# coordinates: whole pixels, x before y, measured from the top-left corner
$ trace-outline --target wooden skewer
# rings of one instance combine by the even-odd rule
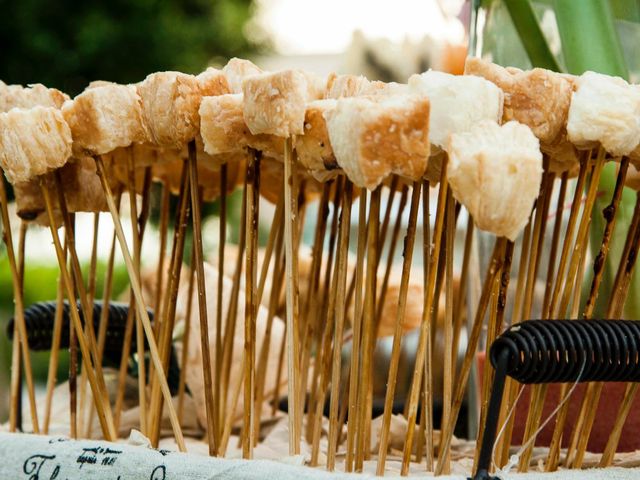
[[[74,288],[71,277],[67,269],[65,256],[58,237],[55,225],[55,219],[50,195],[48,186],[42,183],[40,185],[46,208],[52,236],[57,256],[61,274],[69,303],[69,310],[73,325],[71,330],[75,330],[76,335],[86,369],[88,380],[92,390],[94,400],[103,434],[106,440],[112,441],[117,437],[112,418],[110,418],[110,409],[104,401],[105,397],[93,367],[93,361],[89,347],[82,328],[82,323],[80,319],[75,300]],[[71,252],[71,246],[69,242],[69,235],[66,236],[70,254]]]
[[[361,407],[358,412],[357,423],[355,470],[361,473],[365,456],[365,450],[368,450],[366,440],[366,424],[371,422],[371,412],[366,407],[371,380],[372,346],[375,334],[373,330],[375,314],[375,298],[377,278],[377,260],[379,225],[379,215],[381,187],[377,187],[371,194],[371,202],[369,213],[367,240],[367,257],[365,283],[364,305],[362,323],[362,356],[360,374],[361,378],[358,396],[358,402]]]
[[[600,149],[594,166],[582,215],[575,241],[560,303],[554,317],[560,317],[566,314],[573,291],[574,282],[580,280],[576,278],[581,259],[581,252],[585,249],[588,238],[588,227],[590,223],[591,213],[596,196],[600,176],[604,163],[604,150]],[[530,413],[527,420],[527,426],[525,430],[525,438],[529,438],[538,430],[547,389],[547,385],[542,385],[532,390]],[[527,471],[534,444],[532,441],[530,446],[520,458],[519,471]]]
[[[191,200],[193,235],[195,259],[196,278],[198,306],[201,334],[201,345],[203,361],[204,388],[207,423],[207,432],[209,447],[209,453],[212,457],[217,454],[219,437],[217,439],[217,421],[220,417],[217,413],[218,406],[215,401],[213,390],[213,382],[209,336],[208,317],[206,297],[206,289],[204,271],[204,257],[202,243],[201,218],[197,162],[197,157],[195,139],[188,144],[188,157]]]
[[[357,393],[359,389],[360,356],[361,344],[362,316],[362,288],[364,273],[364,263],[367,232],[366,224],[367,200],[366,190],[361,190],[359,200],[358,233],[358,240],[356,266],[354,279],[355,303],[353,322],[353,337],[349,381],[347,449],[345,468],[347,472],[353,471],[354,465],[356,442],[358,408]]]
[[[188,220],[191,212],[190,191],[190,184],[187,161],[185,161],[182,168],[179,198],[174,230],[174,235],[165,295],[161,310],[162,316],[158,339],[159,352],[164,372],[168,370],[171,348],[171,343],[176,316],[176,306],[179,289]],[[161,414],[164,402],[159,385],[151,365],[149,367],[151,389],[149,413],[151,417],[149,421],[150,427],[150,438],[153,445],[157,445],[159,440]]]
[[[186,374],[189,350],[190,346],[190,335],[192,320],[192,310],[195,281],[195,254],[192,252],[196,245],[192,243],[191,264],[189,272],[188,295],[186,308],[181,360],[181,367],[178,391],[178,403],[177,414],[181,425],[183,420],[185,391],[186,389]]]
[[[296,174],[293,156],[292,139],[288,137],[285,141],[284,160],[284,185],[285,207],[285,254],[286,274],[285,285],[287,336],[288,393],[289,423],[289,455],[296,455],[300,453],[300,432],[299,428],[302,414],[297,396],[300,388],[298,384],[300,376],[298,366],[299,355],[297,346],[299,333],[298,326],[298,276],[297,259],[294,254],[294,235],[297,218],[297,196],[294,190],[296,183],[295,178]]]
[[[0,178],[0,205],[3,228],[3,240],[6,246],[8,259],[11,272],[12,282],[14,294],[14,314],[16,321],[18,337],[14,337],[16,341],[20,342],[20,352],[22,356],[22,363],[27,384],[28,393],[32,426],[34,433],[40,433],[37,411],[33,378],[26,326],[24,316],[24,309],[23,298],[19,273],[16,263],[8,209],[7,197],[3,178]]]
[[[222,346],[223,328],[223,295],[225,272],[225,255],[227,230],[226,226],[227,218],[227,199],[228,177],[228,164],[221,164],[220,173],[219,222],[218,253],[218,275],[216,305],[216,319],[215,354],[215,377],[214,382],[216,386],[216,401],[218,417],[216,423],[218,428],[217,437],[221,437],[224,423],[223,416],[223,403],[222,374],[222,362],[223,350]]]
[[[320,429],[320,425],[316,420],[321,421],[325,398],[325,384],[328,380],[328,370],[330,363],[328,358],[333,330],[334,322],[326,319],[334,312],[330,303],[335,302],[335,282],[331,282],[335,271],[334,259],[337,239],[340,202],[342,191],[343,178],[339,178],[335,183],[331,224],[328,247],[328,253],[323,280],[323,284],[320,295],[319,304],[315,304],[312,310],[313,316],[309,319],[313,322],[316,335],[315,343],[317,352],[313,366],[311,389],[309,395],[306,438],[312,443],[312,464],[317,461],[318,446]],[[315,439],[313,431],[317,431]],[[301,378],[306,380],[304,373]]]
[[[629,157],[626,156],[622,158],[611,202],[603,212],[606,222],[604,233],[600,249],[594,260],[593,269],[593,278],[588,298],[584,309],[583,316],[586,320],[592,317],[604,271],[605,265],[609,250],[609,248],[616,222],[616,213],[620,202],[625,181],[629,165]]]
[[[553,291],[547,312],[543,312],[543,318],[552,318],[554,311],[555,313],[556,306],[566,271],[567,262],[572,241],[574,237],[576,225],[581,204],[581,198],[583,191],[589,166],[590,152],[581,163],[569,217],[562,250]]]
[[[446,280],[445,293],[445,312],[446,310],[444,329],[444,346],[443,405],[442,424],[446,425],[451,414],[451,410],[453,389],[453,364],[455,361],[455,357],[453,349],[454,321],[453,313],[454,308],[453,289],[453,261],[455,234],[455,227],[454,200],[451,192],[449,188],[447,202],[445,257],[445,276]],[[448,454],[444,459],[443,473],[450,474],[450,456]]]
[[[338,423],[341,369],[342,345],[346,307],[345,301],[348,253],[350,230],[350,223],[353,194],[353,184],[346,180],[345,184],[339,230],[339,242],[337,262],[337,271],[335,283],[337,284],[337,296],[335,304],[335,319],[336,323],[334,335],[334,345],[332,367],[329,430],[329,443],[327,461],[327,469],[332,472],[335,468],[336,451],[342,423]]]
[[[161,309],[162,305],[162,301],[165,285],[164,277],[166,252],[169,221],[170,200],[171,194],[170,189],[166,183],[162,183],[162,192],[160,208],[159,237],[159,254],[156,275],[156,296],[154,306],[154,331],[156,338],[159,338],[160,326],[162,315]]]
[[[334,254],[336,246],[340,205],[343,197],[344,178],[339,178],[336,184],[330,242],[330,250],[325,277],[325,286],[324,291],[328,293],[328,301],[326,293],[322,306],[322,310],[318,320],[324,318],[324,326],[321,340],[318,344],[319,349],[314,366],[319,378],[314,379],[315,388],[312,392],[312,398],[309,405],[313,410],[314,415],[308,417],[312,427],[311,435],[312,443],[311,465],[317,465],[318,461],[320,436],[327,390],[330,376],[332,341],[336,324],[336,301],[338,285],[337,274],[340,252],[336,256],[334,265]],[[340,345],[334,347],[341,350],[342,343],[340,340]]]
[[[186,450],[183,436],[174,407],[171,401],[171,394],[165,377],[164,376],[156,342],[153,334],[153,330],[145,307],[140,285],[135,276],[135,268],[127,245],[126,240],[120,219],[114,200],[114,198],[107,180],[104,165],[101,158],[95,157],[98,173],[114,223],[116,233],[130,278],[131,283],[136,301],[136,306],[141,318],[149,346],[150,356],[156,370],[156,376],[160,384],[161,389],[169,411],[169,415],[178,446],[179,450],[183,452]]]
[[[112,237],[109,256],[107,262],[103,285],[102,308],[99,324],[98,335],[98,360],[102,361],[104,352],[109,320],[109,305],[111,300],[113,284],[113,275],[115,259],[116,238],[114,232]],[[95,406],[93,402],[89,406],[89,418],[87,426],[87,438],[90,438],[93,427],[95,412]],[[60,318],[62,318],[62,303],[59,304],[60,314]],[[120,194],[116,200],[117,205],[120,205]],[[114,424],[116,422],[114,413]],[[55,314],[58,316],[58,309]]]
[[[242,192],[242,203],[240,211],[241,213],[238,252],[236,260],[236,264],[232,281],[232,286],[227,313],[223,342],[223,355],[222,362],[224,399],[223,397],[223,409],[225,416],[229,417],[228,404],[227,406],[230,381],[231,362],[233,357],[234,343],[234,339],[236,332],[236,325],[239,296],[244,254],[246,243],[246,212],[247,190],[246,175]]]
[[[259,217],[260,163],[261,159],[261,152],[251,150],[249,154],[246,173],[247,179],[246,230],[247,234],[245,292],[244,339],[244,410],[242,444],[243,458],[250,460],[253,456],[253,449],[256,444],[254,423],[255,413],[255,365],[256,347],[255,343],[257,307],[256,299],[257,255],[257,240]]]
[[[280,219],[279,222],[274,221],[273,229],[277,230],[276,250],[268,309],[267,318],[263,340],[258,358],[257,369],[256,402],[256,413],[255,436],[259,439],[260,432],[262,408],[265,394],[267,370],[271,341],[273,323],[279,306],[279,301],[283,292],[284,267],[283,250],[283,230],[282,215],[275,215]],[[283,203],[279,203],[283,208]],[[278,386],[274,386],[276,390]]]
[[[10,398],[10,413],[9,428],[10,432],[14,432],[18,430],[23,431],[22,418],[22,375],[20,334],[18,328],[17,322],[14,322],[13,335],[11,369]],[[24,295],[24,278],[25,250],[27,226],[27,222],[21,221],[20,228],[18,246],[18,272],[20,280],[21,295]],[[0,182],[5,181],[1,177]]]
[[[500,237],[496,241],[490,263],[484,280],[481,294],[475,314],[473,325],[469,336],[468,345],[458,378],[454,395],[449,423],[442,428],[442,434],[437,465],[435,474],[440,475],[444,466],[444,459],[447,451],[450,447],[455,425],[464,397],[465,391],[472,365],[475,360],[476,349],[482,332],[483,322],[495,281],[502,270],[503,254],[506,238]]]
[[[135,307],[130,303],[130,309],[134,311],[135,324],[136,330],[136,344],[137,354],[142,366],[139,370],[138,375],[139,418],[141,431],[144,435],[148,435],[147,418],[146,378],[144,364],[144,335],[139,315],[135,314]],[[132,149],[130,146],[127,158],[128,175],[129,203],[131,215],[131,220],[133,244],[133,260],[136,271],[137,280],[141,281],[140,268],[140,237],[137,224],[138,212],[136,200],[136,186],[135,169]],[[132,302],[136,301],[132,298]]]
[[[624,305],[624,301],[627,297],[631,279],[637,259],[637,250],[640,243],[640,194],[638,194],[632,222],[627,235],[627,239],[616,277],[607,315],[608,318],[617,318],[621,316]],[[610,465],[615,454],[625,422],[634,400],[637,392],[637,385],[629,384],[619,408],[612,431],[601,459],[601,465]],[[581,465],[587,443],[584,439],[582,444],[578,444],[575,463]],[[602,384],[596,384],[594,395],[589,400],[595,399],[593,410],[597,410]],[[588,438],[594,417],[592,415],[585,424],[590,428],[583,428],[582,433]]]
[[[404,257],[400,288],[393,340],[392,350],[386,390],[383,421],[381,429],[377,468],[376,475],[384,475],[385,465],[388,447],[390,424],[397,377],[400,358],[403,329],[402,329],[405,313],[409,280],[415,242],[416,228],[420,200],[421,182],[414,182],[409,217],[409,222],[405,239]]]
[[[410,458],[413,447],[413,441],[419,396],[421,390],[420,385],[422,380],[428,336],[427,330],[431,328],[431,308],[435,294],[434,287],[437,270],[437,261],[443,239],[444,221],[448,184],[448,180],[446,176],[448,157],[444,157],[440,180],[440,185],[433,239],[434,243],[432,251],[428,275],[424,285],[427,290],[427,296],[420,329],[420,333],[408,405],[407,410],[407,432],[403,454],[403,461],[401,471],[402,476],[408,474]]]
[[[457,355],[459,344],[460,335],[463,328],[463,309],[466,305],[466,292],[469,270],[469,259],[471,255],[471,250],[474,234],[474,225],[472,217],[469,215],[467,222],[464,247],[462,261],[461,271],[458,284],[459,286],[454,311],[454,326],[452,348],[453,356]],[[453,370],[452,375],[455,377],[457,362],[453,361],[452,366]]]
[[[397,217],[392,232],[389,244],[387,256],[387,262],[383,279],[377,300],[375,320],[376,330],[376,337],[378,337],[383,309],[385,304],[389,280],[394,261],[395,252],[402,222],[402,213],[407,203],[408,189],[405,185],[402,190]],[[381,254],[384,245],[385,239],[381,235],[380,244],[379,255],[381,258]],[[381,234],[385,231],[382,227]]]

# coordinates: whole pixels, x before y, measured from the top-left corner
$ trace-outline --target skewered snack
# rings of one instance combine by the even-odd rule
[[[371,83],[365,76],[347,75],[339,75],[333,74],[328,77],[325,98],[330,99],[337,99],[345,97],[349,97],[360,96],[366,93],[370,88]]]
[[[195,138],[199,131],[199,118],[198,111],[201,100],[201,85],[197,77],[177,72],[159,72],[148,75],[142,82],[137,85],[137,91],[142,101],[142,118],[148,129],[150,142],[156,146],[172,148],[181,148],[185,144]]]
[[[637,147],[640,141],[640,90],[618,77],[612,77],[592,72],[586,72],[576,79],[576,90],[573,94],[569,111],[567,127],[568,138],[577,148],[591,148],[599,144],[609,153],[614,156],[628,155]]]
[[[38,107],[28,109],[15,108],[8,112],[0,114],[0,166],[10,182],[15,183],[28,181],[34,177],[63,166],[71,156],[71,148],[72,142],[71,131],[59,109],[51,107]]]
[[[262,152],[267,156],[282,159],[284,146],[284,141],[276,136],[263,134],[252,135],[244,121],[243,114],[243,96],[239,94],[227,94],[217,96],[203,97],[199,112],[201,121],[201,133],[205,152],[211,155],[215,155],[228,153],[251,147]]]
[[[312,101],[307,104],[304,125],[304,134],[296,137],[294,144],[300,164],[312,172],[320,172],[337,169],[338,165],[330,143],[325,116],[336,107],[336,100],[330,99]]]
[[[242,93],[242,83],[245,78],[251,75],[263,73],[263,70],[251,62],[247,60],[232,57],[222,70],[227,80],[232,93],[237,94]]]
[[[473,127],[467,133],[456,133],[451,135],[448,148],[450,160],[447,172],[449,181],[455,197],[469,210],[479,228],[514,241],[527,222],[533,205],[538,194],[542,171],[542,157],[537,139],[529,128],[515,121],[508,122],[501,126],[492,121],[484,121]]]
[[[392,173],[415,180],[423,177],[429,155],[429,129],[430,103],[426,97],[415,95],[398,96],[391,97],[370,98],[360,97],[338,99],[335,109],[326,112],[327,128],[337,162],[356,186],[372,189],[379,185],[385,177]]]
[[[7,85],[0,81],[0,112],[8,111],[13,108],[31,108],[37,105],[47,107],[60,108],[69,98],[66,94],[56,89],[48,88],[41,84],[36,84],[25,87],[18,85]]]
[[[62,110],[64,117],[72,131],[74,152],[75,156],[107,154],[119,147],[126,147],[134,143],[144,142],[149,135],[142,120],[142,104],[134,85],[125,85],[109,84],[93,87],[85,91],[63,106]]]
[[[430,140],[433,145],[446,150],[450,135],[454,133],[462,133],[469,130],[483,120],[491,120],[497,123],[502,118],[504,94],[496,85],[484,79],[473,76],[455,76],[441,72],[429,71],[424,73],[414,75],[409,78],[409,88],[411,92],[428,96],[431,102],[430,121]]]
[[[317,85],[303,72],[295,70],[288,70],[280,72],[251,75],[243,80],[242,87],[244,96],[243,109],[244,120],[252,134],[269,134],[281,137],[287,137],[304,133],[305,106],[308,101],[321,98]]]
[[[496,84],[504,93],[504,106],[502,118],[503,122],[515,120],[529,127],[542,143],[551,143],[556,139],[566,125],[572,90],[572,84],[560,74],[547,70],[538,68],[528,71],[524,71],[513,68],[506,68],[478,58],[468,58],[465,65],[465,73],[482,77]]]

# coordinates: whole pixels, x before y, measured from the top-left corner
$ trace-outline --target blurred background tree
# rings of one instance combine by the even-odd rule
[[[165,70],[177,70],[189,73],[199,73],[210,61],[218,59],[222,62],[233,56],[244,56],[266,47],[263,40],[257,43],[246,36],[246,27],[254,12],[253,0],[43,0],[0,0],[0,78],[6,83],[39,83],[58,88],[73,96],[81,91],[91,80],[100,79],[124,83],[137,82],[151,72]]]

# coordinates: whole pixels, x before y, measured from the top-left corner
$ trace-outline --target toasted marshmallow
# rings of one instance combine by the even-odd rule
[[[337,101],[332,99],[326,99],[324,100],[317,100],[309,103],[306,109],[304,127],[304,134],[295,137],[295,148],[298,160],[302,166],[312,171],[318,171],[335,170],[338,166],[331,145],[324,115],[335,108]]]
[[[145,80],[138,85],[138,93],[142,100],[142,108],[143,120],[148,127],[151,143],[161,147],[180,148],[186,143],[194,139],[199,130],[199,118],[198,111],[201,100],[201,88],[200,81],[194,76],[176,72],[158,72],[147,76]]]
[[[572,84],[560,74],[548,70],[536,68],[527,72],[512,68],[508,69],[479,58],[468,58],[466,62],[465,73],[485,78],[498,86],[504,93],[504,107],[502,120],[505,122],[515,120],[528,126],[542,143],[550,143],[558,137],[566,125],[572,90]]]
[[[625,186],[632,189],[636,191],[640,191],[640,170],[636,165],[630,164],[625,181]]]
[[[196,76],[196,78],[200,84],[201,92],[201,96],[213,96],[232,93],[227,79],[223,71],[212,67],[209,67],[203,72]]]
[[[0,165],[11,183],[26,182],[34,177],[60,167],[65,164],[71,155],[72,138],[70,129],[59,110],[51,107],[35,107],[29,110],[16,108],[8,112],[0,114]]]
[[[119,147],[126,147],[135,142],[143,142],[147,137],[147,132],[142,120],[141,102],[134,86],[112,84],[95,87],[86,90],[71,101],[65,103],[62,110],[73,136],[73,148],[75,156],[107,154]]]
[[[429,71],[414,75],[409,78],[409,90],[414,93],[428,96],[431,103],[430,122],[430,136],[432,144],[443,149],[447,147],[449,135],[468,131],[475,125],[484,120],[489,120],[497,122],[502,118],[503,100],[503,93],[496,85],[482,78],[473,76],[459,76],[433,71]]]
[[[325,95],[325,98],[330,99],[337,99],[347,97],[361,96],[370,90],[371,82],[366,77],[353,75],[338,75],[332,74],[327,81],[327,87]]]
[[[501,126],[491,121],[483,121],[464,133],[453,133],[450,138],[448,149],[449,157],[447,175],[454,197],[467,208],[479,228],[514,241],[527,222],[532,208],[539,191],[542,174],[542,155],[539,148],[539,141],[528,127],[515,121],[508,122]]]
[[[314,98],[316,91],[315,85],[310,85],[306,75],[296,70],[287,70],[275,73],[266,73],[250,76],[244,79],[243,86],[244,101],[243,114],[245,122],[252,134],[269,134],[281,137],[303,134],[306,103]]]
[[[325,112],[330,141],[338,164],[356,186],[372,189],[379,185],[387,175],[393,173],[415,180],[421,178],[425,171],[430,151],[429,144],[429,102],[426,97],[415,95],[399,95],[391,97],[382,97],[375,99],[363,97],[345,98],[338,100],[335,108]]]
[[[624,80],[618,77],[613,77],[592,72],[586,72],[576,80],[577,90],[573,93],[570,106],[567,127],[568,139],[579,148],[591,148],[599,144],[609,153],[614,156],[628,155],[640,144],[640,89],[630,85]]]
[[[19,108],[28,109],[37,106],[50,107],[59,109],[70,97],[57,89],[48,88],[41,84],[34,84],[27,87],[23,87],[19,85],[6,85],[0,81],[0,112],[6,112],[13,108]]]
[[[216,155],[234,152],[249,147],[262,151],[265,155],[282,159],[284,150],[284,139],[269,135],[252,135],[244,121],[243,112],[243,96],[239,94],[228,94],[211,97],[203,97],[199,112],[201,120],[201,129],[200,133],[204,144],[204,151],[211,155]]]
[[[247,76],[263,73],[263,70],[251,62],[247,60],[232,57],[222,70],[226,78],[231,91],[230,93],[236,93],[234,94],[242,93],[242,82]]]

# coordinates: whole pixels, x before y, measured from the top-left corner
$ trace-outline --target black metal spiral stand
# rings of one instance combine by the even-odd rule
[[[477,468],[473,480],[498,480],[489,474],[500,409],[507,375],[523,384],[561,383],[598,381],[603,382],[613,381],[640,382],[640,322],[619,320],[531,320],[512,326],[493,342],[490,351],[490,361],[495,370],[495,374]]]

